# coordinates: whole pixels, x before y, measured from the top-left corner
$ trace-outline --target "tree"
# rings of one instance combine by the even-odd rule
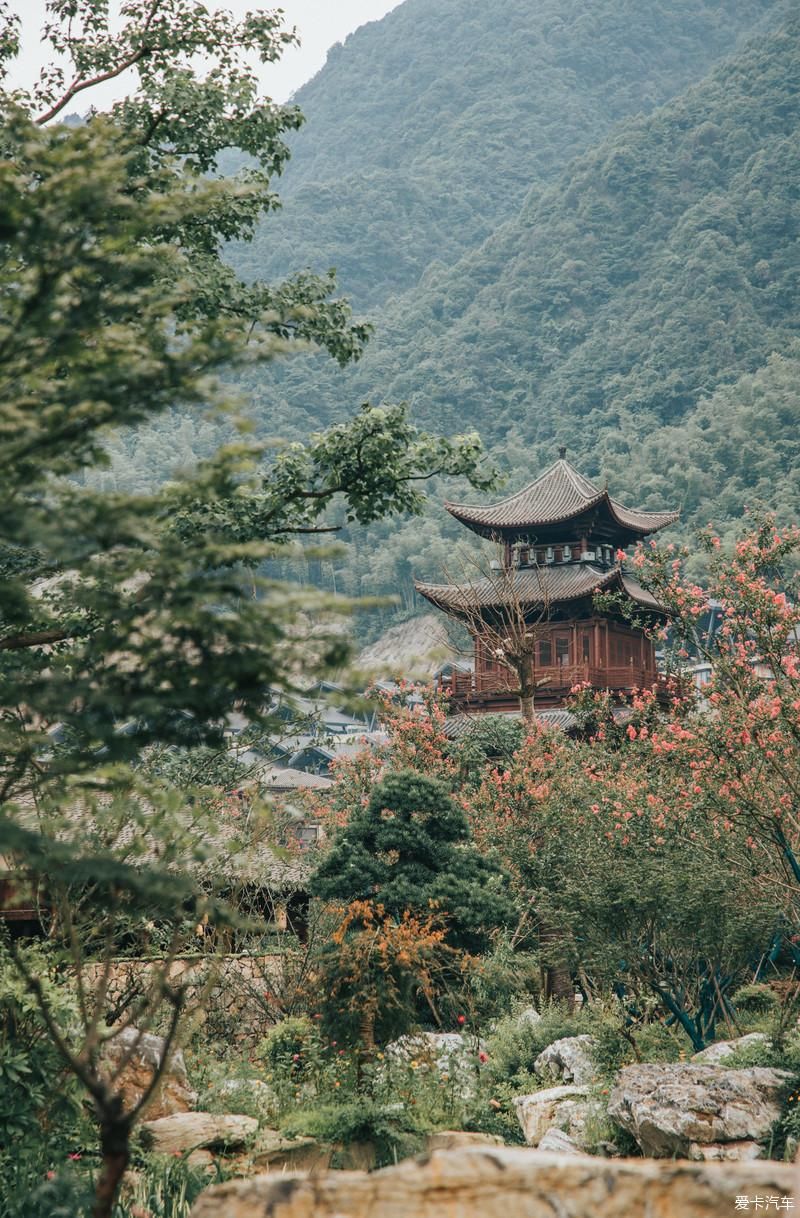
[[[722,834],[745,828],[754,860],[759,860],[767,877],[777,868],[778,877],[791,893],[797,919],[800,878],[800,823],[796,812],[800,790],[800,602],[799,590],[800,528],[779,528],[771,515],[758,516],[730,550],[710,528],[700,538],[709,565],[705,587],[685,578],[683,567],[691,555],[674,547],[641,547],[633,559],[641,575],[670,613],[671,657],[680,673],[691,659],[705,659],[711,678],[700,690],[698,712],[677,731],[668,726],[650,737],[649,748],[677,771],[691,775],[691,784],[684,782],[684,797],[701,805]]]
[[[447,943],[444,918],[433,913],[415,915],[406,910],[399,918],[388,913],[379,902],[355,900],[337,911],[337,923],[329,941],[324,944],[308,977],[308,997],[321,1008],[332,1034],[357,1043],[364,1059],[370,1060],[376,1045],[408,1032],[417,1017],[421,1004],[438,1021],[440,1000],[455,978],[463,979],[470,967],[470,956]]]
[[[465,815],[442,782],[409,769],[388,772],[373,790],[365,806],[355,810],[347,825],[341,829],[312,879],[312,893],[326,902],[377,901],[389,915],[399,918],[407,911],[419,914],[435,910],[446,920],[447,942],[454,947],[476,953],[487,951],[494,933],[510,923],[512,912],[501,869],[474,848]]]
[[[100,0],[51,0],[48,38],[73,71],[47,70],[32,95],[3,97],[0,186],[0,415],[2,489],[0,551],[0,851],[29,875],[54,919],[54,950],[76,978],[81,1020],[63,1025],[24,949],[13,950],[50,1038],[93,1100],[102,1155],[93,1212],[99,1218],[110,1214],[128,1159],[130,1131],[142,1108],[128,1109],[103,1064],[104,1043],[121,1029],[106,1026],[108,971],[125,917],[163,922],[171,947],[136,1013],[142,1032],[167,1011],[171,1044],[184,1008],[184,991],[169,982],[169,962],[185,925],[224,915],[193,877],[190,862],[203,848],[203,817],[188,810],[184,791],[138,767],[148,745],[218,746],[232,706],[259,722],[269,687],[292,689],[302,673],[314,676],[346,661],[349,642],[331,618],[347,608],[256,573],[258,566],[292,536],[336,531],[336,512],[361,522],[420,506],[419,482],[442,470],[474,476],[480,484],[480,447],[474,435],[451,441],[415,430],[402,407],[363,408],[352,422],[277,453],[270,462],[245,436],[196,470],[145,496],[101,493],[82,484],[82,472],[103,465],[108,429],[133,426],[178,406],[201,414],[231,405],[214,376],[265,363],[313,340],[340,361],[357,357],[368,332],[331,293],[333,281],[304,275],[277,286],[241,283],[221,258],[222,241],[250,236],[260,215],[276,206],[268,181],[288,155],[281,136],[301,121],[296,111],[261,99],[244,55],[275,58],[289,39],[274,14],[250,14],[240,22],[185,0],[128,0],[113,36]],[[105,115],[91,113],[77,126],[56,122],[78,96],[130,66],[139,74],[137,90]],[[230,182],[217,175],[217,155],[232,145],[251,155],[259,166]],[[77,905],[100,926],[94,989],[90,989]],[[9,18],[0,52],[5,61],[15,52],[15,18]],[[198,54],[214,61],[203,79],[191,65]],[[303,630],[299,619],[313,613],[319,620]]]
[[[436,1000],[447,988],[448,979],[460,978],[467,955],[487,952],[494,935],[513,921],[513,907],[505,891],[504,875],[492,859],[481,855],[472,844],[466,819],[444,783],[411,770],[396,770],[383,776],[363,808],[357,809],[339,833],[311,880],[311,893],[327,903],[345,907],[340,929],[340,945],[328,951],[327,971],[335,1000],[354,1009],[357,993],[362,995],[361,1043],[368,1053],[374,1043],[376,1021],[380,1031],[393,1021],[397,1032],[397,1007],[408,1025],[416,1013],[408,995],[419,993],[438,1021]],[[409,952],[408,937],[418,938],[418,950]]]
[[[576,975],[588,1001],[613,989],[622,998],[629,1019],[639,1019],[655,1001],[664,1018],[680,1025],[697,1051],[714,1035],[717,1024],[736,1018],[729,997],[767,951],[786,904],[779,889],[762,884],[743,830],[721,834],[693,791],[687,792],[686,766],[676,769],[649,748],[652,737],[659,739],[675,717],[663,714],[651,697],[638,697],[623,731],[602,730],[611,701],[602,695],[593,713],[599,726],[591,741],[571,741],[551,731],[528,737],[507,767],[487,770],[482,785],[469,795],[469,813],[479,845],[497,851],[511,876],[524,917],[520,929],[537,936],[544,964]]]
[[[511,682],[509,689],[518,696],[523,720],[531,727],[535,724],[535,699],[537,691],[549,679],[537,677],[537,645],[545,632],[542,627],[549,621],[550,599],[546,579],[536,563],[530,568],[536,581],[538,598],[534,603],[521,595],[518,579],[518,568],[510,562],[504,547],[498,546],[496,550],[499,557],[487,566],[473,561],[474,572],[465,568],[458,579],[451,580],[451,596],[448,600],[447,613],[465,627],[470,637],[492,662],[507,673]]]

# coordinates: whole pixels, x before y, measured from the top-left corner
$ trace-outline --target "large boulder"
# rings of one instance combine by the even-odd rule
[[[536,1147],[550,1127],[562,1128],[566,1132],[572,1133],[570,1126],[578,1116],[577,1101],[587,1102],[588,1091],[585,1087],[561,1086],[513,1098],[514,1105],[527,1145]]]
[[[141,1127],[147,1136],[153,1150],[163,1154],[180,1154],[199,1149],[231,1149],[242,1146],[255,1134],[259,1123],[253,1118],[241,1115],[221,1115],[198,1112],[171,1115],[143,1122]]]
[[[645,1155],[657,1157],[688,1156],[692,1147],[743,1142],[760,1142],[767,1138],[781,1111],[781,1093],[793,1077],[786,1071],[763,1068],[734,1069],[688,1062],[672,1064],[643,1064],[624,1067],[609,1098],[608,1115],[633,1135]]]
[[[155,1071],[160,1068],[165,1050],[165,1039],[159,1036],[129,1026],[107,1041],[103,1050],[103,1059],[109,1075],[115,1073],[125,1058],[129,1057],[114,1085],[122,1094],[126,1108],[133,1107],[150,1086]],[[156,1093],[147,1106],[147,1116],[151,1119],[190,1111],[197,1104],[197,1095],[189,1083],[183,1053],[178,1049],[172,1052]]]
[[[762,1045],[768,1045],[770,1039],[765,1033],[753,1032],[731,1040],[717,1041],[692,1056],[691,1061],[702,1064],[713,1065],[719,1064],[731,1056],[740,1049]]]
[[[596,1068],[593,1060],[592,1051],[596,1043],[593,1037],[584,1034],[560,1039],[550,1044],[539,1054],[534,1063],[534,1072],[544,1080],[560,1081],[578,1086],[585,1086],[592,1082],[596,1074]]]
[[[450,1082],[462,1097],[467,1099],[476,1094],[480,1055],[485,1049],[484,1043],[473,1037],[466,1037],[458,1033],[442,1033],[424,1032],[404,1036],[388,1044],[385,1053],[389,1061],[415,1063],[422,1069],[435,1069]]]
[[[198,1196],[190,1218],[347,1218],[453,1218],[454,1214],[472,1218],[594,1218],[731,1218],[738,1198],[794,1196],[797,1184],[794,1166],[767,1161],[751,1163],[701,1163],[593,1158],[506,1147],[436,1151],[422,1160],[409,1160],[373,1173],[330,1172],[316,1177],[269,1175],[215,1184]]]

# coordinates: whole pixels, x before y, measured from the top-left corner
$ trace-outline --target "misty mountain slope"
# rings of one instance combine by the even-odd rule
[[[309,121],[292,141],[293,157],[280,187],[285,209],[265,223],[253,245],[233,248],[231,256],[241,273],[274,279],[300,267],[337,268],[341,286],[359,309],[372,309],[415,284],[434,260],[449,265],[515,213],[529,189],[553,180],[572,157],[595,143],[625,116],[650,111],[698,79],[748,31],[780,7],[779,0],[656,0],[644,6],[636,0],[565,0],[408,0],[380,21],[367,24],[330,52],[326,66],[295,97]]]
[[[800,16],[792,16],[779,31],[753,40],[745,51],[715,69],[705,81],[649,116],[629,120],[569,166],[558,182],[527,200],[517,217],[450,270],[430,271],[416,290],[387,310],[376,338],[359,366],[342,374],[329,371],[320,359],[287,365],[279,375],[284,403],[313,402],[318,417],[333,417],[342,406],[368,396],[410,400],[420,420],[444,428],[478,427],[488,442],[501,443],[511,428],[529,446],[561,439],[596,463],[603,452],[603,433],[627,428],[647,431],[675,421],[718,385],[762,365],[772,350],[782,351],[798,332],[800,139]]]

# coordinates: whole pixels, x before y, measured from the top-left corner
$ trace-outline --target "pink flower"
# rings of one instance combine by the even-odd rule
[[[489,1056],[486,1052],[482,1051],[478,1055],[479,1060],[481,1063],[485,1063],[489,1061]]]
[[[463,1014],[459,1014],[456,1021],[459,1026],[463,1026],[466,1022],[466,1018]]]

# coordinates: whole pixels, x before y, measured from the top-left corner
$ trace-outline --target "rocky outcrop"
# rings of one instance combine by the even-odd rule
[[[547,1046],[534,1062],[534,1072],[544,1080],[560,1081],[578,1086],[585,1086],[592,1082],[596,1074],[592,1053],[596,1043],[593,1037],[587,1034],[559,1039]]]
[[[114,1072],[130,1053],[130,1059],[124,1066],[115,1086],[122,1094],[126,1109],[133,1107],[150,1086],[155,1071],[160,1067],[165,1049],[165,1038],[129,1026],[107,1042],[103,1049],[104,1060],[108,1065],[109,1073]],[[147,1116],[152,1119],[190,1111],[197,1102],[197,1096],[190,1086],[182,1051],[174,1050],[156,1094],[146,1108]]]
[[[254,1135],[259,1123],[253,1118],[240,1115],[220,1115],[198,1112],[171,1115],[143,1122],[142,1128],[156,1152],[166,1154],[183,1153],[187,1151],[208,1148],[233,1148],[242,1146]]]
[[[546,1131],[539,1144],[538,1149],[543,1152],[545,1151],[566,1154],[579,1154],[583,1153],[573,1138],[562,1130],[556,1127],[552,1127]]]
[[[576,1106],[578,1102],[587,1100],[588,1092],[587,1088],[572,1086],[560,1086],[514,1098],[514,1105],[527,1145],[537,1147],[547,1131],[552,1127],[562,1128],[566,1132],[570,1132],[569,1126],[577,1115]]]
[[[768,1045],[770,1039],[765,1033],[753,1032],[731,1040],[716,1042],[692,1056],[691,1061],[702,1064],[711,1065],[719,1064],[739,1050],[760,1045]]]
[[[660,1218],[732,1218],[737,1197],[792,1196],[797,1188],[794,1167],[773,1162],[712,1164],[668,1161],[610,1160],[505,1147],[434,1152],[425,1159],[408,1161],[373,1173],[330,1172],[318,1177],[264,1176],[214,1185],[200,1195],[191,1212],[191,1218],[336,1218],[452,1218],[456,1214],[479,1218],[624,1218],[647,1215]]]
[[[643,1064],[624,1067],[609,1098],[608,1115],[633,1135],[645,1155],[656,1157],[699,1155],[698,1147],[744,1143],[758,1143],[767,1138],[781,1111],[781,1092],[793,1077],[785,1071],[763,1068],[734,1069],[688,1062],[673,1064]]]
[[[763,1158],[765,1152],[759,1143],[748,1140],[743,1140],[724,1143],[710,1143],[706,1144],[690,1143],[688,1155],[689,1159],[696,1161],[714,1162],[719,1161],[746,1161]]]

